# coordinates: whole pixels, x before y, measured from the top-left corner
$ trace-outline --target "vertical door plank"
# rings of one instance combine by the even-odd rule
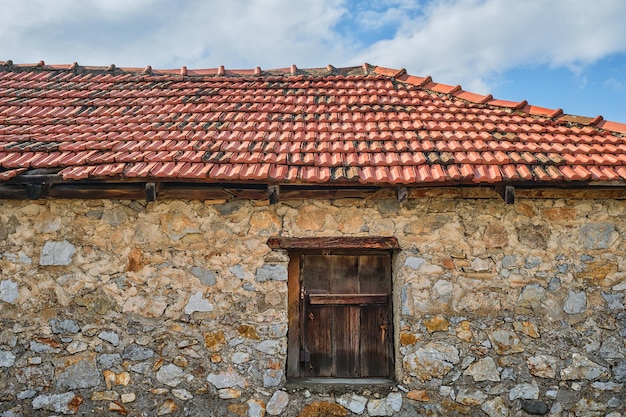
[[[359,256],[359,269],[360,291],[362,293],[370,293],[389,294],[391,290],[390,279],[391,259],[389,255],[368,255],[368,256]]]
[[[389,376],[392,368],[392,343],[393,337],[392,330],[393,326],[389,318],[388,307],[372,305],[361,308],[361,339],[360,343],[361,377],[378,377]]]
[[[303,329],[300,328],[300,277],[301,255],[291,254],[288,269],[288,330],[287,377],[296,377],[300,376],[299,367],[300,336]]]
[[[305,321],[306,341],[306,347],[310,353],[310,363],[305,364],[304,376],[308,376],[331,377],[333,372],[333,364],[332,351],[333,341],[332,332],[334,313],[332,307],[322,306],[314,306],[308,305]]]
[[[359,279],[359,256],[333,255],[329,257],[331,259],[330,268],[330,273],[327,275],[330,282],[330,292],[336,294],[354,294],[358,293]]]
[[[334,307],[335,317],[333,332],[334,336],[335,334],[333,348],[333,364],[335,371],[334,376],[339,377],[355,377],[360,375],[359,342],[361,338],[360,331],[360,307],[350,306],[338,306]]]

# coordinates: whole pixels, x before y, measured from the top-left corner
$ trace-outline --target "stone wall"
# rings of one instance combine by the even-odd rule
[[[510,206],[497,199],[415,199],[401,205],[383,195],[368,199],[284,202],[272,206],[258,201],[209,202],[165,201],[146,204],[134,201],[1,201],[0,211],[0,416],[53,415],[182,415],[230,416],[460,415],[517,416],[537,413],[558,416],[625,416],[626,350],[626,314],[623,303],[626,292],[626,202],[617,200],[519,200]],[[348,386],[293,386],[285,380],[287,317],[287,254],[267,248],[269,236],[397,236],[402,249],[394,258],[394,293],[397,384],[390,387]]]

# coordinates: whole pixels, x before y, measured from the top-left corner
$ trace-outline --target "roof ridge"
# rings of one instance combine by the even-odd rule
[[[423,77],[408,74],[405,68],[397,69],[373,65],[364,62],[361,66],[338,67],[329,65],[325,67],[300,69],[295,64],[286,67],[263,70],[258,66],[253,69],[227,69],[223,64],[216,68],[196,69],[189,69],[185,66],[175,69],[154,69],[149,65],[143,68],[135,67],[118,67],[114,64],[106,66],[84,66],[74,62],[70,64],[47,64],[42,60],[36,63],[16,64],[11,60],[0,61],[0,68],[23,70],[56,71],[62,70],[76,72],[86,71],[100,73],[174,76],[183,77],[223,76],[244,77],[261,76],[265,75],[274,76],[282,75],[287,77],[302,76],[342,75],[349,76],[379,76],[393,78],[403,83],[444,95],[451,96],[472,103],[515,110],[536,117],[546,117],[558,123],[569,123],[581,126],[587,126],[626,135],[626,123],[605,120],[601,115],[590,117],[567,114],[561,109],[553,109],[531,105],[525,100],[518,102],[496,99],[490,94],[486,95],[464,90],[461,85],[454,86],[436,82],[429,76]]]

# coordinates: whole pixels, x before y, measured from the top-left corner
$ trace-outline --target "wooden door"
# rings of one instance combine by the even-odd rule
[[[300,282],[302,295],[300,316],[301,340],[301,352],[300,377],[389,377],[393,372],[393,344],[391,306],[391,256],[387,254],[369,255],[304,255],[301,267]]]

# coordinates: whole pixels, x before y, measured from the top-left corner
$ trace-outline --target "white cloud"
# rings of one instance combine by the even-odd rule
[[[568,68],[579,73],[584,66],[613,53],[626,51],[626,0],[520,0],[374,0],[367,2],[352,0],[324,0],[306,1],[284,0],[100,0],[0,0],[0,60],[11,59],[18,63],[44,61],[59,64],[76,61],[84,65],[152,66],[156,68],[212,68],[223,64],[228,68],[273,68],[290,66],[309,67],[358,65],[364,62],[395,68],[405,67],[411,74],[432,76],[438,82],[461,83],[467,90],[489,92],[506,70],[525,65],[545,65]],[[387,39],[367,45],[369,30]]]
[[[6,3],[0,22],[0,45],[4,45],[1,59],[12,59],[16,62],[36,62],[42,59],[50,63],[70,63],[74,61],[87,65],[106,65],[112,63],[122,66],[140,66],[150,65],[161,68],[170,66],[213,67],[223,64],[229,67],[263,67],[288,66],[294,63],[300,66],[320,66],[340,60],[352,47],[350,41],[338,35],[334,28],[346,11],[342,1],[326,0],[303,2],[288,0],[233,0],[227,1],[181,0],[174,2],[167,0],[143,0],[139,1],[101,0],[86,2],[79,0],[23,0],[19,2],[0,1]]]
[[[496,76],[509,69],[527,64],[574,67],[595,61],[611,53],[626,51],[626,2],[610,0],[597,0],[591,3],[586,0],[529,0],[521,1],[499,0],[442,0],[432,2],[425,12],[425,16],[403,24],[394,39],[376,42],[360,54],[360,59],[392,67],[406,67],[411,73],[429,75],[442,82],[463,82],[468,89],[485,91]]]

